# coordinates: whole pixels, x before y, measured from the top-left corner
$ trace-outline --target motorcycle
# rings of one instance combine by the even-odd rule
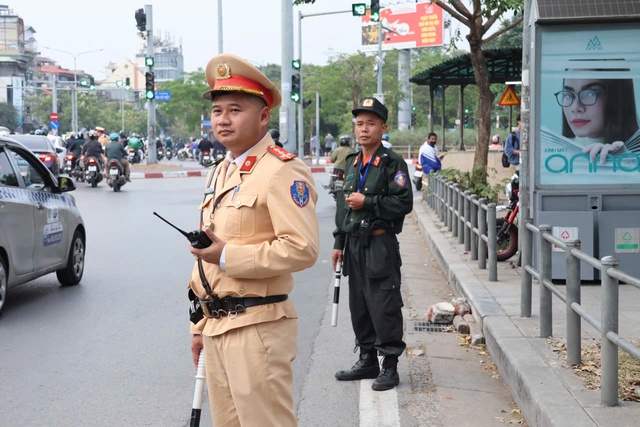
[[[202,159],[201,159],[200,163],[203,167],[207,168],[213,165],[213,161],[212,156],[211,156],[209,151],[204,151],[202,155]]]
[[[158,161],[159,161],[163,159],[165,154],[165,150],[164,147],[159,147],[161,148],[157,148],[157,154],[156,152],[157,160]]]
[[[141,160],[139,155],[138,150],[135,149],[129,146],[128,151],[128,158],[129,164],[133,164],[140,163]]]
[[[422,178],[423,172],[422,166],[419,162],[415,165],[415,169],[413,177],[413,182],[415,186],[417,191],[421,191],[423,186],[422,182]]]
[[[123,168],[119,160],[112,159],[108,161],[108,169],[107,182],[109,186],[113,188],[114,192],[119,192],[121,187],[126,184],[126,179]]]
[[[497,237],[497,261],[505,261],[515,255],[518,249],[518,232],[517,219],[519,211],[519,176],[517,171],[512,177],[510,182],[505,185],[505,194],[509,203],[507,206],[496,209],[499,210],[507,210],[505,217],[496,219]]]
[[[178,160],[183,161],[187,160],[188,159],[194,159],[193,154],[193,150],[187,147],[181,149],[177,152],[177,156]]]
[[[103,177],[100,168],[100,164],[98,160],[94,157],[90,157],[86,160],[84,173],[87,183],[91,184],[91,187],[94,188],[98,185],[98,183],[102,181]]]
[[[167,160],[171,160],[173,156],[173,149],[168,147],[166,149],[166,156]]]
[[[64,173],[65,173],[71,177],[75,176],[74,175],[74,172],[76,160],[76,158],[73,153],[68,153],[65,157],[63,168]]]
[[[329,184],[323,187],[329,190],[329,194],[333,196],[334,200],[337,200],[337,196],[338,192],[342,191],[344,185],[345,175],[345,170],[343,169],[334,168],[330,175],[330,179]]]

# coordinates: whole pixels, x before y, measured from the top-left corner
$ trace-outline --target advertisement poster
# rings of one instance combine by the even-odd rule
[[[411,3],[407,2],[388,6],[380,9],[380,16],[383,28],[382,50],[418,48],[432,46],[441,46],[443,42],[443,12],[440,7],[429,2]],[[366,15],[362,17],[362,51],[378,51],[378,22],[371,22],[369,9]]]
[[[570,31],[565,27],[563,31],[550,31],[541,33],[541,41],[539,107],[539,147],[538,152],[539,185],[587,186],[640,184],[640,128],[639,123],[640,99],[640,51],[637,46],[640,39],[640,28],[619,25],[614,29],[599,29],[595,27]]]

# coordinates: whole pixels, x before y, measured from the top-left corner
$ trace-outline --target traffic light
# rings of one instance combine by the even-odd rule
[[[469,118],[468,114],[465,114],[464,119],[464,126],[465,128],[469,128],[470,127]],[[469,110],[464,110],[467,111]]]
[[[118,87],[122,86],[122,80],[116,80],[116,87]]]
[[[154,59],[154,57],[145,57],[145,66],[149,67],[153,67],[155,62]]]
[[[300,87],[300,75],[296,73],[293,73],[291,79],[291,92],[290,96],[293,101],[297,103],[300,102],[301,98]]]
[[[379,0],[371,0],[371,4],[370,8],[371,10],[370,17],[372,22],[379,22],[380,20],[380,4]]]
[[[303,108],[307,108],[312,102],[312,100],[310,99],[306,99],[304,100],[303,101]]]
[[[82,79],[83,80],[80,80],[79,84],[81,85],[79,86],[87,87],[88,85],[88,83],[86,79]]]
[[[93,90],[95,89],[95,84],[94,77],[90,77],[89,86],[90,89]]]
[[[146,15],[143,9],[141,8],[135,12],[136,28],[141,32],[145,32],[146,30]]]
[[[145,75],[145,95],[146,99],[150,100],[155,98],[155,90],[154,73],[152,72],[146,72]]]
[[[126,90],[130,90],[130,79],[131,78],[127,77],[125,79],[125,88]]]
[[[362,16],[366,15],[366,4],[364,3],[356,3],[352,4],[352,15],[355,16]]]
[[[300,70],[301,66],[301,61],[298,59],[294,59],[296,60],[292,60],[292,68],[295,70]]]
[[[414,112],[412,112],[411,115],[411,127],[415,127],[416,125],[417,114]]]
[[[412,106],[411,109],[411,111],[415,111],[414,112],[418,109],[414,106]]]

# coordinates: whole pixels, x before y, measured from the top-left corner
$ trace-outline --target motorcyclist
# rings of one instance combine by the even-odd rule
[[[172,138],[171,136],[167,136],[165,140],[165,147],[169,149],[173,149],[173,143]]]
[[[127,161],[128,154],[123,145],[119,140],[119,135],[116,133],[109,134],[110,142],[105,148],[105,154],[108,161],[114,160],[118,160],[122,167],[127,181],[130,182],[130,172],[128,160]]]
[[[104,162],[103,158],[104,154],[104,150],[101,144],[97,141],[98,136],[96,131],[92,130],[89,133],[89,141],[86,142],[82,148],[82,154],[85,155],[85,159],[88,159],[90,157],[95,157],[98,161],[101,168],[104,169]]]
[[[213,158],[215,159],[224,158],[226,154],[226,147],[220,142],[216,139],[214,137],[213,142]]]
[[[122,146],[127,147],[128,143],[128,139],[127,135],[124,130],[121,130],[119,134],[120,142],[124,145]]]
[[[143,158],[143,150],[142,152],[143,143],[136,135],[135,133],[132,133],[130,139],[129,137],[128,146],[129,147],[133,148],[137,152],[139,157],[139,161],[141,162]]]
[[[385,132],[382,136],[382,144],[385,148],[393,150],[393,146],[389,141],[389,135],[386,133]]]
[[[269,132],[276,145],[280,147],[283,147],[283,145],[279,140],[280,134],[278,130],[274,128],[275,129],[270,129]]]
[[[194,159],[198,158],[197,154],[198,148],[198,142],[197,142],[195,137],[191,137],[189,148],[191,150],[193,159]],[[206,137],[206,134],[204,134],[204,137]]]
[[[175,149],[176,153],[180,150],[185,147],[185,143],[183,138],[180,138],[180,139],[176,145]]]
[[[346,167],[346,157],[353,152],[351,145],[351,138],[347,135],[342,135],[339,140],[339,147],[331,153],[330,158],[331,161],[334,165],[334,169],[340,169],[344,171]]]
[[[200,163],[202,163],[203,153],[205,152],[209,152],[211,156],[213,153],[214,144],[208,139],[208,135],[205,133],[202,138],[197,147],[200,153],[198,159]]]
[[[74,158],[72,164],[72,168],[75,168],[82,152],[83,147],[85,143],[84,136],[82,132],[78,132],[74,139],[70,138],[69,143],[67,147],[67,151],[73,154]]]

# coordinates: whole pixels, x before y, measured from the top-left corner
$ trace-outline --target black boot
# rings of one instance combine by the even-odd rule
[[[389,390],[395,387],[399,384],[399,376],[397,371],[397,367],[398,359],[396,356],[385,356],[382,365],[382,369],[379,375],[373,383],[371,388],[376,391],[382,391]]]
[[[351,369],[339,371],[335,375],[336,379],[343,381],[347,381],[365,379],[372,379],[377,378],[380,372],[379,362],[378,361],[376,351],[361,351],[359,360],[355,363]]]

